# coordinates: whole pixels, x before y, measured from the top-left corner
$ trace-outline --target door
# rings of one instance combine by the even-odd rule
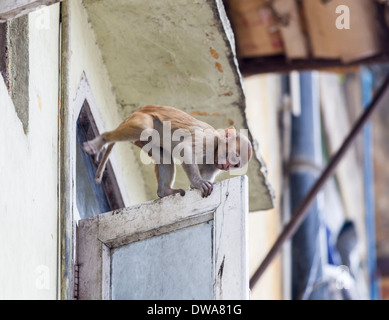
[[[249,299],[249,286],[247,252],[248,180],[244,175],[215,184],[213,192],[208,198],[202,198],[198,190],[188,191],[184,197],[177,195],[110,212],[86,219],[80,220],[77,229],[77,262],[79,274],[78,289],[78,299],[151,299],[155,300],[174,299]]]

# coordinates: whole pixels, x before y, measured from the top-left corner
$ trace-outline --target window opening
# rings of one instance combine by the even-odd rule
[[[94,179],[97,169],[94,157],[87,154],[82,151],[81,147],[83,143],[96,137],[99,133],[87,100],[85,100],[77,120],[77,139],[76,162],[76,205],[81,219],[87,218],[102,213],[118,209],[124,207],[123,199],[110,161],[108,161],[101,184],[95,184]]]

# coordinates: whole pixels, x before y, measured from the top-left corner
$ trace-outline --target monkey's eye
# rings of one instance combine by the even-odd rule
[[[238,168],[240,166],[237,164],[233,167]]]

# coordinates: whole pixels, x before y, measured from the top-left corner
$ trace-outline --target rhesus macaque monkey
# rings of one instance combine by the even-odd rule
[[[175,174],[175,166],[173,159],[181,160],[181,164],[188,177],[192,187],[200,190],[203,197],[209,196],[213,189],[213,182],[216,175],[222,170],[227,171],[231,169],[243,167],[248,163],[252,155],[252,147],[250,141],[245,136],[241,135],[232,127],[219,132],[206,123],[198,120],[184,112],[172,107],[150,105],[142,108],[132,114],[119,125],[117,129],[102,134],[94,139],[83,144],[83,151],[91,155],[99,155],[105,145],[107,146],[97,170],[95,178],[95,183],[101,183],[104,170],[110,153],[115,143],[122,141],[128,141],[145,150],[155,163],[155,170],[158,182],[158,197],[163,197],[177,193],[185,196],[185,191],[181,189],[173,189]]]

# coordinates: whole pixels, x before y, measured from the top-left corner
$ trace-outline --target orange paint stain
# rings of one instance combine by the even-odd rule
[[[206,112],[197,111],[193,111],[192,113],[191,111],[191,115],[206,116],[210,115]]]
[[[216,62],[215,65],[219,72],[223,73],[223,69],[221,64],[218,62]]]
[[[195,111],[191,112],[191,115],[204,116],[219,116],[220,114],[216,112],[217,113],[213,113],[211,114],[206,112],[198,111]]]
[[[42,110],[42,102],[40,97],[38,94],[37,98],[38,102],[38,107],[41,112]]]
[[[217,51],[212,48],[210,48],[210,52],[213,58],[218,59],[220,55],[219,54]]]
[[[223,96],[232,96],[233,94],[233,92],[231,91],[227,91],[229,92],[225,92],[217,95],[220,97]]]

